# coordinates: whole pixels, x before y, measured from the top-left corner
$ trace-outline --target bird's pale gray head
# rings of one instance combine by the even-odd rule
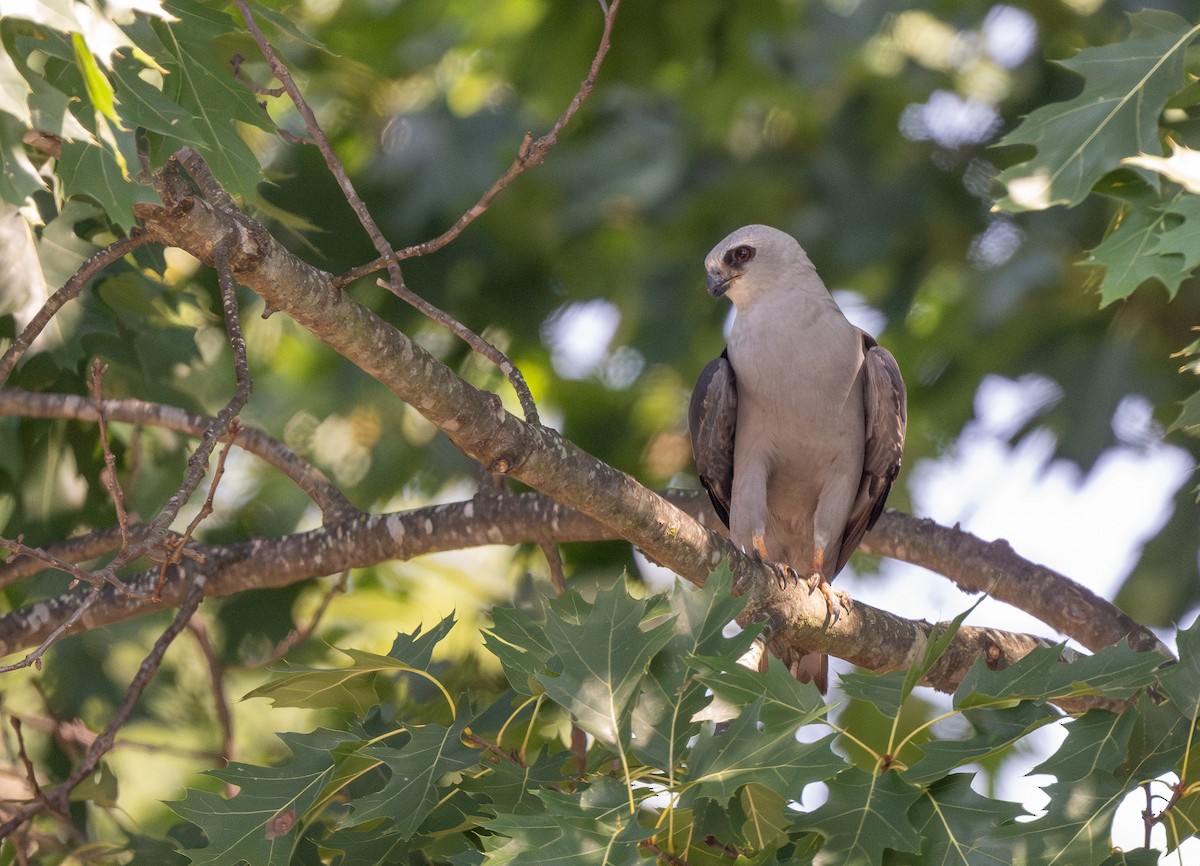
[[[711,250],[705,261],[708,291],[715,297],[727,296],[739,309],[763,294],[800,287],[806,282],[805,277],[809,275],[815,277],[815,271],[808,257],[795,239],[786,233],[765,225],[749,225],[734,231]]]

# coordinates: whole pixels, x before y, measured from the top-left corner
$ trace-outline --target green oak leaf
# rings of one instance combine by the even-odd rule
[[[132,209],[135,203],[158,201],[152,188],[134,182],[126,176],[107,144],[99,146],[82,141],[64,141],[58,163],[58,173],[62,180],[64,193],[68,196],[84,196],[100,205],[115,224],[131,227],[136,222]],[[124,133],[118,133],[117,140],[133,149],[132,136]]]
[[[28,158],[22,138],[26,128],[20,121],[6,114],[0,114],[0,200],[18,206],[23,205],[27,197],[33,193],[45,188],[45,184]],[[4,56],[0,50],[0,57]]]
[[[195,866],[231,866],[243,861],[254,866],[284,866],[289,863],[298,840],[301,819],[316,802],[335,771],[335,749],[358,739],[356,734],[319,729],[309,734],[281,734],[281,738],[291,751],[292,758],[282,766],[270,768],[234,763],[223,769],[208,771],[208,775],[239,786],[239,793],[230,800],[214,792],[189,790],[185,799],[168,804],[174,811],[203,830],[209,839],[207,847],[190,849],[184,852]]]
[[[785,794],[766,785],[752,783],[744,786],[739,795],[741,807],[746,817],[741,828],[741,836],[754,851],[763,851],[784,844],[787,840],[787,830],[790,823],[790,814],[787,809],[788,798]]]
[[[1151,252],[1162,257],[1177,256],[1185,275],[1190,275],[1200,263],[1200,251],[1196,248],[1200,239],[1200,195],[1188,194],[1163,204],[1160,209],[1167,216],[1157,244]],[[1164,283],[1170,297],[1174,298],[1178,290],[1180,280]]]
[[[511,863],[523,866],[637,866],[644,863],[638,844],[655,833],[653,828],[642,827],[631,812],[626,788],[610,777],[603,777],[576,796],[543,791],[538,794],[546,806],[542,812],[519,814],[502,813],[484,827],[495,835],[484,839],[486,854],[483,862],[489,866],[506,866]]]
[[[918,746],[923,758],[915,762],[902,774],[906,780],[918,784],[931,783],[958,767],[985,759],[1007,748],[1033,730],[1058,720],[1061,714],[1041,702],[1023,701],[1014,706],[999,708],[977,708],[965,710],[962,715],[972,726],[975,734],[962,740],[936,739]]]
[[[705,798],[725,803],[745,785],[751,783],[766,785],[790,798],[798,799],[807,784],[824,779],[845,766],[845,761],[830,749],[834,734],[812,743],[801,743],[795,738],[796,726],[764,727],[759,724],[763,703],[761,699],[745,709],[726,731],[715,735],[710,729],[702,729],[688,759],[688,776],[680,806],[687,808],[698,799]]]
[[[352,823],[358,825],[379,817],[388,818],[388,831],[408,837],[418,828],[439,798],[437,783],[448,773],[464,769],[477,763],[478,753],[462,743],[462,736],[467,723],[462,715],[449,729],[435,723],[409,728],[410,739],[399,748],[383,744],[369,746],[360,750],[360,755],[377,760],[390,771],[390,777],[380,790],[354,800]]]
[[[1164,663],[1164,657],[1156,652],[1135,652],[1125,639],[1116,644],[1106,647],[1091,655],[1081,657],[1068,664],[1061,664],[1052,668],[1049,688],[1042,694],[1051,697],[1100,696],[1122,699],[1131,697],[1141,689],[1155,681],[1157,669]]]
[[[1104,240],[1089,252],[1082,265],[1104,269],[1098,286],[1101,307],[1129,296],[1142,284],[1152,280],[1162,285],[1172,299],[1200,262],[1200,196],[1181,192],[1170,201],[1162,201],[1158,192],[1141,179],[1105,185],[1104,194],[1123,203],[1121,214]]]
[[[1055,205],[1073,206],[1083,200],[1100,177],[1119,167],[1123,158],[1144,154],[1161,155],[1158,120],[1169,98],[1183,86],[1185,51],[1200,30],[1172,12],[1146,9],[1130,16],[1132,31],[1123,42],[1085,49],[1061,64],[1084,78],[1083,91],[1072,100],[1043,106],[1030,113],[999,145],[1032,145],[1037,155],[1003,171],[997,179],[1006,186],[1007,194],[997,206],[1008,211],[1039,210]]]
[[[348,710],[360,717],[365,716],[373,706],[379,703],[380,697],[376,682],[378,667],[363,668],[356,664],[345,668],[329,669],[306,668],[288,672],[287,668],[280,669],[282,674],[247,693],[243,699],[266,698],[279,707],[300,707]]]
[[[288,671],[249,692],[244,698],[262,697],[270,699],[274,705],[348,710],[361,717],[381,700],[376,678],[381,674],[425,671],[431,663],[433,649],[455,623],[451,614],[423,635],[420,625],[411,634],[399,633],[388,655],[383,656],[351,648],[339,651],[351,658],[353,664],[342,668],[301,668]]]
[[[1135,706],[1135,720],[1129,738],[1128,751],[1114,773],[1118,780],[1128,784],[1158,777],[1168,772],[1178,772],[1189,749],[1189,740],[1196,736],[1193,719],[1182,716],[1173,702],[1160,703],[1152,696],[1142,696]]]
[[[818,833],[826,839],[820,853],[825,861],[845,866],[862,866],[880,864],[885,850],[912,853],[918,852],[922,840],[908,817],[908,810],[922,794],[922,789],[908,784],[893,770],[877,776],[852,766],[827,781],[829,796],[827,801],[815,810],[797,815],[793,822],[793,828]]]
[[[1097,771],[1081,779],[1051,784],[1044,789],[1049,798],[1046,814],[1030,822],[1006,825],[996,829],[996,837],[1007,845],[1014,862],[1051,862],[1067,864],[1096,864],[1111,854],[1111,827],[1113,815],[1128,791],[1109,772]]]
[[[670,620],[648,629],[641,628],[649,603],[631,598],[621,583],[611,589],[600,593],[583,623],[563,617],[554,603],[550,605],[545,631],[548,641],[555,649],[562,668],[561,673],[538,672],[535,676],[550,698],[570,712],[580,727],[608,746],[625,746],[629,741],[632,703],[651,659],[671,638],[673,630]]]
[[[28,83],[6,50],[0,50],[0,113],[5,113],[20,121],[24,129],[32,128],[33,124],[27,100],[32,91]]]
[[[521,611],[510,608],[498,607],[491,611],[493,624],[490,629],[483,630],[484,645],[499,661],[511,686],[519,693],[530,696],[540,693],[542,689],[535,676],[544,670],[554,651],[547,638],[542,624],[535,621]]]
[[[1197,391],[1180,404],[1181,408],[1179,413],[1169,428],[1169,432],[1179,430],[1194,436],[1200,436],[1200,391]]]
[[[1066,724],[1067,736],[1056,752],[1031,772],[1052,775],[1062,784],[1080,780],[1097,771],[1112,772],[1127,758],[1129,741],[1137,718],[1136,712],[1126,712],[1118,715],[1104,710],[1093,710]]]
[[[1164,230],[1167,216],[1160,207],[1159,195],[1143,181],[1113,187],[1107,194],[1124,202],[1121,217],[1106,237],[1088,253],[1082,264],[1103,269],[1103,275],[1098,286],[1101,307],[1130,295],[1147,280],[1155,280],[1166,286],[1177,286],[1187,274],[1182,268],[1183,260],[1179,255],[1161,256],[1154,251]]]
[[[123,122],[130,128],[140,126],[152,132],[174,137],[182,142],[189,142],[197,139],[198,133],[193,124],[191,114],[163,94],[161,90],[142,79],[139,74],[145,69],[144,65],[128,57],[115,57],[111,71],[113,83],[118,101],[118,112]]]
[[[1162,671],[1161,678],[1162,687],[1175,704],[1179,713],[1186,718],[1193,720],[1200,718],[1200,616],[1190,626],[1177,632],[1177,644],[1179,652],[1179,663],[1167,667]]]
[[[51,133],[64,139],[81,143],[89,143],[98,146],[93,130],[83,124],[71,109],[73,105],[77,105],[80,100],[54,86],[45,79],[35,77],[30,79],[31,93],[28,102],[33,121],[33,127],[43,132]]]
[[[793,730],[824,716],[828,709],[819,691],[810,683],[800,683],[780,661],[773,656],[769,658],[767,671],[760,674],[723,658],[701,656],[694,660],[703,667],[696,677],[725,705],[725,710],[718,715],[709,706],[699,716],[715,721],[726,721],[737,717],[742,709],[761,699],[760,721],[767,728],[789,727]]]
[[[720,653],[732,667],[754,639],[757,629],[745,629],[732,638],[726,638],[722,632],[741,610],[743,602],[731,596],[732,577],[726,564],[713,574],[702,589],[696,590],[680,581],[675,584],[667,600],[672,617],[673,633],[663,648],[653,657],[636,699],[631,718],[632,751],[645,763],[665,770],[677,762],[685,751],[686,743],[700,727],[695,715],[709,702],[703,685],[695,677],[697,655]]]
[[[431,664],[434,648],[445,638],[457,622],[452,612],[425,633],[420,625],[411,633],[398,633],[387,655],[391,658],[401,662],[414,669],[428,671]]]
[[[470,793],[484,796],[506,813],[519,814],[544,811],[544,802],[537,797],[537,792],[562,783],[562,766],[569,756],[563,753],[548,755],[540,752],[525,767],[509,761],[501,761],[489,766],[486,771],[463,779],[461,788]]]
[[[341,861],[335,861],[351,866],[388,866],[392,864],[408,862],[417,845],[405,837],[392,833],[382,833],[375,829],[365,831],[345,826],[321,841],[320,846],[323,850],[341,852]]]
[[[910,809],[909,820],[922,837],[921,848],[922,862],[947,866],[1009,866],[1013,861],[1008,857],[1009,845],[996,839],[996,828],[1011,824],[1015,818],[1026,813],[1018,804],[979,795],[970,785],[974,774],[956,773],[945,777],[930,785]]]
[[[964,677],[954,695],[954,706],[960,709],[967,709],[977,706],[999,706],[1021,700],[1040,700],[1048,691],[1061,659],[1061,646],[1036,648],[1013,664],[1000,670],[990,670],[982,659],[978,660]]]
[[[199,137],[194,143],[218,179],[230,194],[250,202],[254,197],[262,174],[258,159],[238,134],[235,120],[269,130],[273,129],[264,111],[255,100],[254,94],[234,78],[227,59],[218,57],[213,43],[220,37],[235,32],[234,22],[228,14],[189,0],[170,0],[163,7],[180,20],[171,22],[156,19],[151,23],[166,53],[154,55],[168,72],[164,77],[164,95],[191,115]]]

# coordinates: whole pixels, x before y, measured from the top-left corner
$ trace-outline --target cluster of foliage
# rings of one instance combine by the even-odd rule
[[[503,667],[507,691],[453,695],[459,674],[432,663],[432,648],[453,626],[449,618],[425,633],[401,634],[386,656],[348,650],[349,666],[288,672],[249,694],[282,705],[353,711],[350,723],[282,737],[291,757],[271,768],[238,763],[208,774],[240,789],[232,800],[214,791],[193,790],[171,808],[203,830],[173,862],[203,864],[390,863],[434,860],[456,864],[639,864],[648,857],[703,866],[725,863],[1072,863],[1110,866],[1157,863],[1157,851],[1112,852],[1110,825],[1116,807],[1142,784],[1173,801],[1166,837],[1171,850],[1200,827],[1200,793],[1146,781],[1186,765],[1200,707],[1200,626],[1179,634],[1181,661],[1160,671],[1162,656],[1115,646],[1074,665],[1060,664],[1058,647],[1038,650],[1004,671],[989,671],[982,658],[954,695],[952,709],[933,720],[906,712],[915,685],[936,659],[950,632],[942,633],[913,668],[884,675],[857,672],[841,679],[845,697],[873,710],[853,735],[828,718],[829,708],[813,686],[798,683],[775,658],[763,675],[735,663],[754,635],[722,636],[739,609],[727,570],[698,591],[678,585],[666,596],[635,598],[620,584],[588,601],[573,592],[519,609],[498,607],[484,639]],[[962,768],[986,761],[1032,731],[1063,719],[1051,702],[1084,697],[1130,703],[1122,712],[1094,709],[1071,721],[1061,747],[1035,769],[1054,776],[1048,810],[1031,822],[1022,806],[976,791],[976,774]],[[816,808],[800,809],[812,784],[825,783],[828,798]],[[572,724],[588,734],[590,746],[568,749]]]
[[[1043,209],[1056,205],[1074,206],[1094,191],[1118,200],[1123,206],[1112,229],[1085,260],[1103,271],[1098,287],[1101,305],[1127,298],[1146,281],[1156,281],[1172,298],[1200,264],[1200,251],[1195,243],[1200,207],[1200,150],[1193,119],[1200,97],[1185,81],[1186,51],[1200,33],[1199,27],[1168,11],[1144,10],[1131,16],[1131,31],[1121,42],[1083,50],[1061,64],[1081,77],[1084,87],[1073,99],[1042,106],[1026,117],[1000,144],[1033,146],[1037,155],[1002,172],[997,179],[1008,191],[997,205],[1011,211]],[[1173,426],[1200,436],[1200,395],[1199,391],[1188,399]],[[1180,353],[1190,357],[1200,352],[1200,343],[1193,343]],[[1172,141],[1172,154],[1162,157],[1162,141]],[[1200,373],[1200,366],[1188,363],[1186,370]]]

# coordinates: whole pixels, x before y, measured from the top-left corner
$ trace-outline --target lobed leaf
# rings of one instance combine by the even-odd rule
[[[669,621],[647,629],[641,627],[649,604],[631,598],[622,584],[600,594],[583,622],[575,621],[575,608],[567,617],[552,603],[545,627],[546,636],[562,666],[561,673],[538,672],[535,676],[550,698],[570,712],[579,726],[608,746],[623,746],[629,742],[632,703],[651,659],[672,637],[673,629]]]
[[[546,807],[542,812],[519,814],[503,813],[485,826],[496,835],[486,842],[484,863],[495,866],[517,863],[523,866],[638,866],[643,862],[638,844],[654,834],[654,829],[642,827],[630,812],[623,787],[612,778],[604,777],[588,787],[577,797],[543,792],[539,795]]]
[[[948,866],[1006,866],[1013,863],[1011,844],[996,837],[998,828],[1012,824],[1015,818],[1024,814],[1024,809],[1015,803],[986,797],[976,792],[971,785],[974,774],[956,773],[945,777],[930,785],[910,809],[909,819],[922,838],[920,850],[923,862]]]
[[[794,726],[765,727],[759,725],[762,703],[761,699],[745,709],[726,731],[716,734],[708,729],[702,730],[688,760],[688,776],[681,804],[685,808],[699,799],[711,799],[724,804],[744,786],[751,783],[765,785],[793,799],[799,798],[806,784],[824,779],[846,765],[845,761],[831,750],[833,734],[811,743],[801,743],[796,739]]]
[[[438,799],[438,783],[447,773],[467,768],[477,762],[478,753],[462,743],[465,721],[462,716],[448,728],[434,724],[408,728],[410,739],[400,748],[384,745],[374,745],[360,750],[359,754],[379,761],[390,773],[388,780],[380,790],[354,800],[352,824],[359,825],[376,818],[386,818],[387,832],[393,832],[403,837],[411,836],[424,820]]]
[[[1008,191],[996,205],[1008,211],[1039,210],[1056,205],[1072,206],[1082,201],[1101,177],[1120,166],[1125,158],[1142,154],[1161,155],[1158,120],[1169,98],[1183,86],[1185,51],[1200,30],[1172,12],[1145,10],[1130,15],[1132,30],[1123,42],[1085,49],[1061,65],[1084,77],[1083,91],[1074,99],[1040,107],[1025,117],[1018,127],[1000,140],[999,146],[1030,145],[1037,149],[1034,157],[1002,171],[998,179]]]
[[[195,865],[229,866],[243,861],[254,866],[284,866],[290,862],[298,841],[302,817],[316,802],[334,772],[334,749],[357,738],[353,734],[319,729],[309,734],[282,734],[281,738],[291,751],[292,758],[282,766],[270,768],[234,763],[224,769],[209,771],[209,775],[238,786],[239,793],[229,800],[213,792],[190,790],[184,800],[169,804],[174,811],[201,828],[209,840],[207,846],[183,851]]]
[[[793,822],[795,828],[817,832],[826,839],[820,853],[827,862],[835,862],[842,866],[862,866],[881,863],[885,850],[916,854],[921,845],[921,836],[914,828],[908,816],[909,809],[922,794],[922,789],[908,784],[894,771],[876,775],[851,766],[828,781],[829,799],[814,811],[799,814]]]

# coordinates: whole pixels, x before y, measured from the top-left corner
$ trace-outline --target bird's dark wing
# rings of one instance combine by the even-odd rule
[[[708,363],[702,371],[692,394],[689,409],[689,425],[694,458],[700,481],[708,492],[715,510],[728,527],[734,468],[734,446],[737,417],[737,393],[734,373],[725,351],[721,356]]]
[[[865,332],[861,332],[864,350],[864,394],[866,430],[863,473],[858,493],[851,510],[843,536],[834,575],[842,569],[868,529],[872,527],[882,511],[893,482],[900,470],[907,421],[906,390],[898,365],[893,356]]]

